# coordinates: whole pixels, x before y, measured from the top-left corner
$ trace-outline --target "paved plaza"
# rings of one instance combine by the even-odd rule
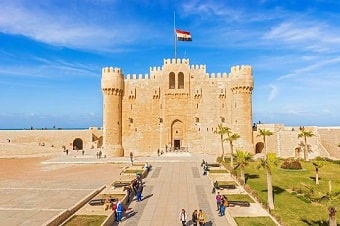
[[[0,182],[0,225],[43,225],[56,215],[71,207],[97,189],[105,185],[109,185],[115,180],[119,179],[121,170],[125,167],[131,165],[128,157],[105,159],[97,159],[95,155],[82,156],[78,154],[62,155],[52,158],[14,159],[0,159],[2,170],[5,166],[1,163],[5,163],[11,168],[9,164],[23,166],[19,168],[6,169],[11,173],[7,174],[2,171]],[[188,153],[168,153],[161,156],[136,157],[134,162],[148,162],[153,166],[147,178],[144,179],[145,185],[142,202],[132,201],[120,225],[146,225],[180,225],[179,214],[182,208],[187,209],[189,218],[194,209],[202,209],[207,215],[207,225],[235,225],[232,216],[268,216],[267,212],[263,210],[261,206],[255,203],[251,207],[245,208],[237,207],[227,208],[226,216],[220,217],[216,209],[215,196],[212,192],[212,182],[209,176],[203,176],[200,164],[203,157],[209,162],[215,162],[215,157],[200,155],[192,155]],[[192,225],[189,220],[188,225]]]

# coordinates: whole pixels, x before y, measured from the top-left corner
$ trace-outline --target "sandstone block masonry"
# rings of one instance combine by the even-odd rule
[[[214,132],[219,123],[231,128],[233,132],[240,134],[241,138],[237,140],[235,145],[249,150],[253,150],[252,121],[252,98],[253,82],[252,67],[243,65],[231,67],[230,73],[207,74],[205,65],[189,65],[189,59],[165,59],[162,67],[150,67],[150,75],[124,75],[121,68],[106,67],[102,69],[101,87],[103,95],[103,151],[108,156],[123,156],[130,152],[153,153],[159,151],[176,150],[202,152],[213,154],[220,152],[220,139]]]

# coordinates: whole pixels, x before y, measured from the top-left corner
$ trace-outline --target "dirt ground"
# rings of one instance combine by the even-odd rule
[[[104,185],[110,185],[113,181],[119,179],[119,174],[124,166],[124,164],[112,164],[108,163],[96,164],[41,164],[41,162],[47,160],[52,157],[35,157],[31,158],[0,158],[0,225],[41,225],[55,216],[62,211],[71,207],[93,191]]]
[[[99,182],[103,184],[110,182],[115,179],[120,172],[123,166],[122,164],[111,164],[107,163],[99,164],[41,164],[41,162],[49,159],[51,157],[46,157],[42,158],[36,157],[38,158],[20,158],[0,159],[0,182],[5,179],[6,180],[12,180],[14,181],[19,180],[23,181],[27,180],[32,181],[36,180],[38,183],[44,181],[56,181],[61,180],[65,182],[70,181],[75,181],[81,184],[82,182],[86,183],[90,179]]]

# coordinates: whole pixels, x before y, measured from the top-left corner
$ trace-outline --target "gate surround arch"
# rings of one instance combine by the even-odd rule
[[[182,148],[183,144],[184,134],[184,124],[181,120],[177,119],[173,121],[171,125],[171,146],[172,146],[174,150],[178,150]]]

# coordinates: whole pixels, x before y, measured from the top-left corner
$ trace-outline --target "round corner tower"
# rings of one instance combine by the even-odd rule
[[[107,67],[102,69],[101,87],[103,95],[103,150],[104,154],[108,157],[120,157],[124,156],[124,150],[122,146],[122,100],[124,89],[124,77],[122,73],[120,68]]]
[[[253,143],[252,120],[252,98],[253,82],[252,67],[247,65],[235,66],[231,68],[231,75],[230,73],[231,81],[231,89],[233,97],[232,114],[232,124],[234,129],[236,133],[240,134],[243,141],[243,148],[249,151],[253,150]]]

